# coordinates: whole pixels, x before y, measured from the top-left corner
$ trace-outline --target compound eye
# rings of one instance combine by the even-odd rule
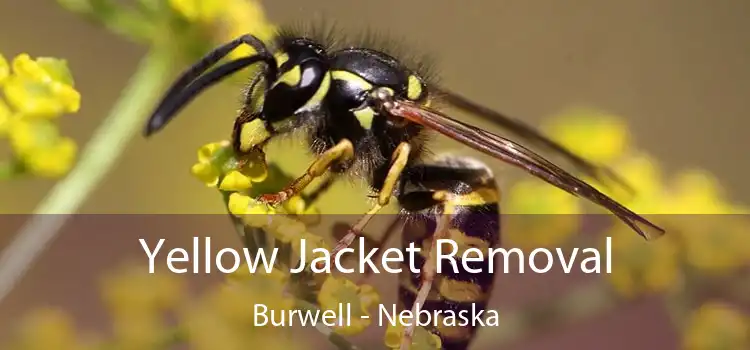
[[[407,88],[407,99],[414,101],[419,101],[424,100],[427,96],[428,91],[426,85],[418,76],[412,74],[408,77]]]

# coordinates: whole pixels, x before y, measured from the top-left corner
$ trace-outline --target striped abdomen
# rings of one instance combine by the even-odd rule
[[[474,315],[485,309],[493,287],[493,275],[489,271],[490,265],[495,263],[488,258],[488,250],[500,244],[499,191],[490,171],[476,161],[448,158],[437,164],[419,166],[405,175],[403,189],[399,197],[405,222],[403,234],[404,249],[413,241],[422,253],[415,256],[415,266],[424,272],[424,265],[436,235],[435,231],[439,221],[447,219],[449,223],[440,237],[456,244],[443,243],[441,251],[444,257],[455,251],[455,267],[451,260],[443,259],[440,263],[441,267],[434,279],[430,293],[420,309],[428,311],[432,318],[430,328],[442,338],[444,349],[466,349],[479,326],[473,319]],[[406,265],[400,277],[399,300],[401,309],[411,309],[421,283],[422,273],[414,274]],[[483,261],[466,261],[468,270],[482,272],[474,273],[467,271],[461,258],[468,248],[478,248],[482,253]],[[455,326],[447,325],[449,320],[439,319],[448,315],[455,315]],[[470,253],[469,257],[476,258],[477,254]],[[444,198],[441,202],[433,198]]]

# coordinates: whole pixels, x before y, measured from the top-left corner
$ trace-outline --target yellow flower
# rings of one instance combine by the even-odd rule
[[[164,318],[164,312],[174,310],[184,299],[185,286],[182,280],[176,275],[166,271],[157,271],[153,274],[149,274],[148,266],[130,265],[120,268],[104,278],[102,282],[103,297],[113,319],[113,330],[114,340],[125,349],[153,348],[163,341],[168,328]]]
[[[229,142],[214,142],[203,145],[198,149],[197,154],[198,162],[191,167],[191,173],[208,186],[211,187],[215,187],[218,183],[218,179],[222,174],[221,170],[224,161],[226,161],[226,155],[230,146]]]
[[[623,155],[629,146],[630,136],[627,125],[620,117],[604,112],[582,108],[576,108],[567,111],[551,119],[544,128],[552,137],[572,151],[591,161],[599,163],[608,163]]]
[[[10,126],[11,120],[12,122],[13,113],[4,101],[0,98],[0,136],[5,136]]]
[[[94,344],[87,341],[78,335],[72,320],[69,316],[61,311],[54,309],[39,309],[26,316],[20,326],[18,337],[12,349],[35,350],[74,350],[95,349]]]
[[[249,344],[262,348],[305,349],[288,336],[285,328],[272,326],[269,321],[266,325],[255,323],[255,304],[266,305],[269,315],[272,309],[276,313],[293,309],[293,300],[284,294],[284,284],[280,282],[279,273],[261,274],[247,274],[233,283],[221,285],[202,298],[189,304],[181,318],[181,322],[186,331],[187,341],[192,349],[246,349]]]
[[[248,196],[237,193],[232,193],[229,198],[228,204],[228,208],[231,214],[238,216],[244,215],[253,204],[253,199]]]
[[[363,318],[361,316],[370,316],[370,308],[376,305],[380,299],[376,291],[370,285],[362,285],[358,286],[348,279],[330,276],[324,282],[318,295],[318,300],[321,310],[338,310],[340,304],[349,304],[353,313],[351,316],[351,324],[334,328],[334,332],[344,335],[353,335],[362,332],[370,323],[371,317]]]
[[[199,148],[197,152],[197,158],[200,163],[209,163],[213,162],[214,158],[220,154],[219,152],[229,147],[231,142],[225,141],[219,142],[212,142],[204,145]]]
[[[305,213],[306,205],[305,201],[299,196],[293,196],[283,203],[283,206],[286,212],[290,214],[297,215]]]
[[[156,348],[162,345],[164,335],[169,331],[162,316],[157,314],[143,312],[141,313],[127,313],[114,315],[113,320],[113,340],[123,349],[137,349]]]
[[[732,209],[724,197],[723,190],[716,179],[710,174],[701,170],[689,170],[681,173],[672,182],[670,189],[670,196],[665,206],[669,206],[671,213],[680,214],[730,214]]]
[[[290,310],[293,306],[293,300],[285,296],[283,289],[274,284],[265,284],[263,279],[256,279],[240,284],[224,285],[210,295],[209,300],[213,308],[219,311],[226,319],[235,324],[254,325],[254,310],[255,304],[261,304],[267,306],[269,310]]]
[[[0,85],[2,85],[7,77],[10,75],[10,70],[8,62],[2,54],[0,54]]]
[[[750,348],[750,324],[746,316],[736,308],[721,302],[709,302],[704,304],[693,313],[690,320],[687,328],[684,334],[684,345],[686,350],[702,350],[717,349],[738,350]]]
[[[424,328],[425,327],[416,327],[412,337],[412,343],[409,349],[414,350],[438,350],[442,348],[442,341],[440,337]],[[386,346],[390,349],[400,349],[401,343],[406,327],[398,323],[394,325],[389,324],[384,337]]]
[[[197,153],[198,162],[191,167],[191,173],[204,183],[209,187],[216,187],[218,184],[219,189],[225,191],[246,191],[252,187],[252,183],[256,183],[264,181],[267,176],[267,168],[264,157],[261,152],[257,152],[246,155],[240,160],[235,157],[231,148],[231,144],[227,141],[209,143],[200,147]]]
[[[251,33],[264,41],[268,41],[275,34],[276,30],[275,26],[268,21],[265,15],[264,9],[258,1],[234,0],[225,0],[223,7],[224,11],[221,16],[221,22],[223,28],[220,41],[230,40],[245,34]],[[253,54],[255,52],[245,44],[230,52],[230,58],[237,58]]]
[[[611,274],[606,275],[615,290],[625,297],[633,297],[643,293],[655,293],[667,291],[678,284],[681,278],[681,273],[679,263],[679,252],[672,236],[665,236],[658,240],[647,242],[626,227],[618,226],[607,236],[611,237]],[[603,247],[600,251],[606,251]]]
[[[750,223],[744,216],[728,215],[681,215],[672,219],[679,223],[679,230],[675,232],[682,240],[684,246],[687,263],[696,268],[708,273],[717,273],[727,271],[745,266],[750,259]]]
[[[27,169],[32,173],[42,177],[59,177],[66,174],[72,167],[76,158],[77,146],[73,140],[69,138],[62,138],[52,147],[40,149],[26,157],[25,162]]]
[[[76,112],[80,107],[80,95],[73,87],[73,79],[64,60],[42,57],[34,60],[27,54],[19,54],[12,62],[12,72],[5,58],[0,55],[0,82],[5,98],[0,100],[0,136],[7,136],[13,151],[12,162],[19,165],[19,173],[28,173],[42,177],[60,177],[69,171],[76,159],[77,147],[73,140],[60,135],[57,125],[53,124],[50,119],[55,118],[62,114]]]
[[[209,163],[195,163],[191,168],[191,173],[197,178],[201,181],[205,183],[209,187],[216,187],[219,177],[219,171],[215,168]]]
[[[79,111],[81,98],[79,92],[74,89],[73,81],[65,61],[51,58],[39,58],[35,61],[26,54],[21,54],[15,58],[12,64],[14,74],[7,78],[3,85],[6,98],[10,104],[20,113],[28,116],[53,118],[66,113],[73,113]]]
[[[216,19],[222,12],[226,5],[226,1],[218,0],[169,0],[170,6],[180,14],[190,21],[205,22],[210,22]]]
[[[236,170],[232,170],[223,177],[221,182],[219,185],[219,189],[225,191],[242,191],[246,190],[250,188],[252,184],[252,180],[240,172]]]
[[[267,42],[275,32],[275,28],[267,19],[264,11],[259,1],[251,0],[209,0],[205,1],[195,0],[169,0],[169,4],[172,9],[187,20],[200,26],[205,26],[211,29],[218,27],[218,31],[215,35],[215,40],[222,43],[248,33],[252,34]],[[241,45],[230,54],[229,58],[233,59],[253,54],[253,50],[248,45]]]
[[[57,177],[66,174],[75,162],[77,147],[72,139],[60,136],[57,127],[47,120],[38,120],[20,119],[11,121],[9,133],[11,145],[16,155],[24,164],[26,169],[36,175],[44,177]]]
[[[527,248],[533,248],[558,245],[564,242],[574,234],[576,234],[580,225],[580,217],[581,209],[579,199],[553,186],[539,180],[525,180],[517,182],[508,192],[504,208],[507,215],[503,228],[505,236],[511,245]]]
[[[157,271],[153,274],[149,274],[148,266],[133,265],[121,268],[102,280],[102,288],[104,299],[111,313],[117,316],[153,314],[176,307],[183,298],[185,287],[183,280],[176,275],[166,271]]]
[[[657,161],[649,155],[640,153],[636,153],[627,156],[621,161],[616,163],[613,170],[626,181],[633,189],[636,193],[632,194],[623,191],[622,187],[618,186],[614,186],[603,188],[599,188],[602,192],[608,194],[632,210],[642,215],[651,214],[662,214],[669,213],[669,207],[664,205],[666,196],[665,191],[665,185],[662,177],[662,173]]]

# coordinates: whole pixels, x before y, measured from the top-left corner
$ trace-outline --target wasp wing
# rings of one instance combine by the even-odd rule
[[[574,195],[582,197],[606,208],[646,239],[656,238],[664,234],[664,230],[642,217],[578,178],[539,155],[517,143],[489,132],[454,119],[438,111],[421,106],[406,100],[394,100],[389,103],[383,104],[383,108],[392,115],[403,118],[431,129],[484,153],[523,169],[541,179]],[[648,232],[640,227],[639,223],[644,225],[656,232]]]
[[[623,179],[610,169],[594,164],[571,151],[564,146],[544,135],[532,127],[523,122],[488,108],[472,101],[467,98],[449,90],[438,87],[432,87],[440,96],[440,101],[445,102],[451,106],[472,114],[496,124],[513,133],[523,139],[546,148],[566,158],[587,175],[606,185],[604,179],[606,177],[616,182],[632,194],[634,191],[630,185]]]

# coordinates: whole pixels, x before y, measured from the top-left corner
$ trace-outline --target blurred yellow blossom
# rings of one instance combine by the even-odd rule
[[[0,85],[2,85],[7,77],[10,75],[10,70],[9,65],[5,57],[1,54],[0,55]]]
[[[226,1],[220,0],[169,0],[170,6],[187,19],[191,21],[204,22],[210,22],[216,19],[223,11],[226,5]]]
[[[97,349],[97,344],[93,340],[79,334],[70,316],[60,310],[52,309],[38,309],[25,316],[21,323],[15,338],[10,344],[9,350],[92,350]]]
[[[66,61],[52,58],[40,57],[35,60],[25,53],[15,57],[10,67],[4,58],[0,58],[0,77],[4,99],[0,98],[0,136],[7,137],[13,152],[13,159],[4,161],[16,164],[13,175],[26,173],[37,176],[54,178],[65,175],[76,161],[77,146],[73,140],[60,134],[58,127],[52,120],[63,114],[77,112],[80,107],[80,95],[73,86],[73,79],[67,67]]]
[[[535,179],[519,181],[510,188],[506,195],[505,214],[511,214],[506,217],[503,229],[505,237],[511,245],[526,248],[533,248],[559,245],[578,232],[582,210],[579,199],[568,193],[546,183]]]
[[[573,108],[549,119],[543,128],[556,140],[574,152],[589,160],[599,163],[608,163],[623,155],[629,146],[630,140],[630,134],[627,126],[623,119],[610,113],[584,108]]]
[[[219,35],[219,40],[223,37],[224,41],[231,40],[247,33],[251,33],[264,41],[269,41],[276,32],[276,27],[266,19],[265,13],[259,1],[235,0],[224,0],[224,12],[221,20],[222,28]],[[229,54],[231,59],[249,55],[254,53],[252,49],[245,45],[242,45]]]
[[[6,136],[13,113],[7,104],[0,98],[0,137]]]
[[[222,43],[232,40],[242,35],[250,33],[265,41],[269,40],[276,31],[275,26],[267,20],[264,10],[259,1],[251,0],[210,0],[206,1],[192,0],[169,0],[170,7],[177,13],[191,23],[206,28],[213,33],[211,40]],[[242,45],[229,54],[229,58],[236,58],[249,55],[254,53],[251,48],[246,45]]]
[[[380,297],[372,286],[366,285],[357,285],[348,279],[331,276],[325,280],[318,295],[318,300],[321,310],[338,310],[340,304],[349,304],[352,310],[351,323],[352,324],[334,328],[334,331],[343,335],[352,335],[360,333],[371,323],[370,309],[379,303]],[[363,318],[362,316],[370,316],[370,317]]]
[[[29,172],[42,177],[56,177],[64,175],[73,165],[76,158],[77,146],[72,139],[61,136],[56,126],[49,121],[45,120],[17,119],[9,122],[9,139],[16,156],[21,159]]]
[[[153,313],[174,308],[183,299],[184,281],[177,275],[164,271],[149,274],[148,266],[132,265],[117,270],[102,280],[102,287],[104,299],[110,311],[114,314],[140,313],[145,312]]]
[[[412,336],[412,343],[409,349],[414,350],[437,350],[442,349],[442,341],[440,337],[424,328],[425,327],[416,327]],[[400,349],[400,347],[406,327],[398,323],[396,325],[388,324],[384,337],[384,341],[387,348],[392,349]]]
[[[745,216],[731,215],[680,215],[671,217],[671,221],[677,221],[678,228],[674,233],[679,236],[683,244],[685,257],[688,264],[704,272],[713,273],[727,272],[747,265],[750,260],[750,222]]]
[[[723,190],[714,176],[702,170],[687,170],[678,174],[669,187],[670,195],[664,206],[669,208],[669,212],[677,214],[731,214],[732,208],[724,196]]]
[[[304,349],[300,343],[289,337],[284,327],[275,327],[269,324],[265,326],[255,324],[254,308],[256,304],[265,305],[269,311],[279,312],[291,310],[294,305],[293,299],[285,294],[285,274],[279,270],[269,273],[245,274],[231,283],[222,285],[211,291],[204,297],[187,305],[181,318],[185,325],[187,341],[193,349],[247,349],[249,343],[258,348]]]
[[[740,311],[730,305],[720,302],[709,302],[704,304],[693,313],[691,317],[687,328],[684,333],[684,345],[686,350],[705,350],[714,349],[741,350],[750,348],[750,323],[745,315]]]
[[[681,280],[680,260],[679,250],[672,236],[665,236],[658,240],[648,242],[624,226],[618,226],[605,236],[611,237],[612,251],[611,261],[612,267],[611,274],[606,275],[615,290],[625,297],[634,297],[640,294],[664,292],[678,285]]]
[[[657,161],[651,156],[647,154],[633,151],[614,163],[612,167],[615,172],[624,179],[635,191],[634,195],[626,192],[621,186],[602,186],[595,181],[590,181],[591,184],[598,188],[602,192],[611,196],[632,210],[641,214],[660,214],[668,212],[663,204],[665,196],[664,192],[665,184],[663,177],[662,171]]]

